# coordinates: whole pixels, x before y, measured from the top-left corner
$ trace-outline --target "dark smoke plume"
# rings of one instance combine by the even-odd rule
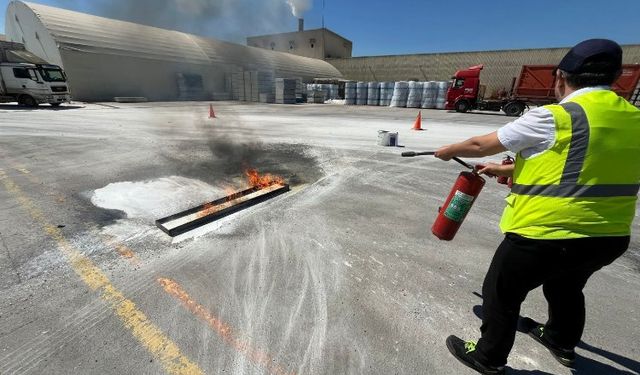
[[[293,26],[291,8],[286,0],[98,0],[92,3],[92,13],[106,17],[205,36],[209,36],[233,42],[244,43],[247,36],[267,34],[286,31]],[[73,0],[67,0],[62,2],[73,3]]]

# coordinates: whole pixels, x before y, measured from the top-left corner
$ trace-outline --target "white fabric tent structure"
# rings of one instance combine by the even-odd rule
[[[299,77],[308,80],[318,77],[341,77],[340,72],[325,61],[235,44],[179,32],[110,19],[33,3],[11,1],[8,6],[5,25],[7,40],[23,43],[29,51],[51,63],[62,66],[67,73],[73,97],[77,100],[93,101],[110,100],[117,96],[143,96],[153,100],[174,100],[180,98],[177,83],[177,74],[200,75],[203,87],[208,93],[229,91],[229,87],[225,87],[225,80],[232,71],[247,70],[275,71],[277,77]]]

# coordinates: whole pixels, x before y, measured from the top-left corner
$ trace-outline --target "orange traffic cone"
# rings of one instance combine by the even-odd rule
[[[212,104],[210,104],[209,113],[209,118],[217,118],[214,111]]]
[[[419,113],[416,119],[412,130],[423,130],[421,126],[421,119],[422,121],[421,115],[421,111],[419,111]]]

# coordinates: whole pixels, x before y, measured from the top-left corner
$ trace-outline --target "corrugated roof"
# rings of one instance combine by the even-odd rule
[[[18,51],[12,50],[14,51],[4,51],[4,53],[0,53],[0,62],[17,63],[43,64],[48,64],[48,62],[33,54],[27,51],[21,50],[23,51]]]
[[[43,64],[47,64],[47,62],[39,57],[30,52],[25,50],[24,45],[17,43],[7,42],[0,39],[0,63],[20,63]]]
[[[214,63],[232,64],[251,69],[273,69],[285,72],[303,72],[311,76],[341,76],[338,70],[324,61],[225,42],[170,30],[163,29],[76,12],[34,3],[25,2],[34,12],[50,32],[60,48],[88,53],[119,55],[139,58],[208,65]]]

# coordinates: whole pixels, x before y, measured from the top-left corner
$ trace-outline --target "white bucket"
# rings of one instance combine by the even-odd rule
[[[398,144],[398,133],[396,132],[391,132],[384,130],[379,130],[378,133],[378,145],[385,146],[389,146],[396,147]]]

